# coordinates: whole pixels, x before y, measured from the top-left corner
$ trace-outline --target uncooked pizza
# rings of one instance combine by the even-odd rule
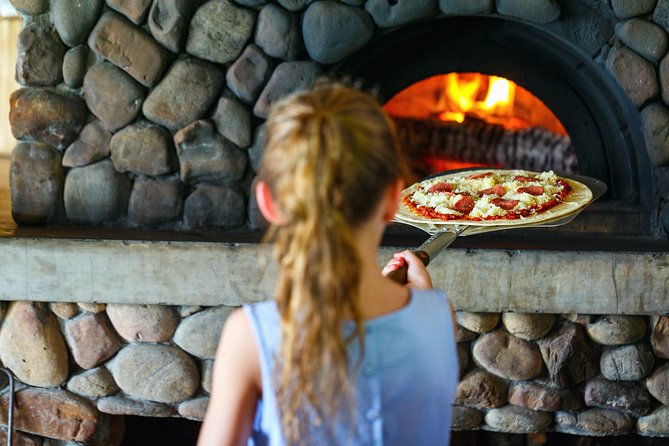
[[[588,204],[592,199],[592,194],[588,187],[578,181],[558,176],[552,171],[542,172],[534,172],[519,170],[484,169],[460,172],[429,178],[408,188],[403,191],[398,217],[405,220],[417,222],[450,222],[461,221],[470,224],[499,224],[504,220],[515,221],[520,219],[538,222],[564,215]]]

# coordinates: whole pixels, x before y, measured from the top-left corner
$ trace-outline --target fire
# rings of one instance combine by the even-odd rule
[[[464,122],[467,116],[502,124],[506,126],[511,125],[509,119],[513,114],[516,84],[504,78],[496,76],[489,76],[478,73],[450,73],[443,76],[444,86],[442,98],[440,102],[444,110],[438,114],[439,119],[446,121]]]

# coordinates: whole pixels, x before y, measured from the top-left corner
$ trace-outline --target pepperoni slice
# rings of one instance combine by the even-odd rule
[[[460,199],[453,204],[453,209],[464,214],[469,214],[475,205],[474,200],[468,195],[462,195]]]
[[[544,191],[543,187],[539,186],[530,186],[526,187],[521,187],[517,189],[518,194],[519,193],[528,193],[535,196],[541,195],[545,192]]]
[[[444,182],[446,183],[438,183],[429,188],[427,192],[430,193],[451,192],[453,191],[453,186],[449,183]]]
[[[502,196],[506,193],[505,187],[499,184],[490,188],[481,190],[478,193],[479,196],[487,195],[491,195],[495,194],[501,197]]]
[[[467,177],[469,179],[478,179],[487,177],[492,175],[492,172],[484,172],[486,173],[474,174]]]
[[[496,198],[490,201],[497,206],[505,210],[512,210],[519,202],[519,200],[507,200],[500,198]]]
[[[513,181],[517,181],[522,183],[526,183],[531,181],[535,181],[537,179],[533,178],[524,176],[515,176]]]

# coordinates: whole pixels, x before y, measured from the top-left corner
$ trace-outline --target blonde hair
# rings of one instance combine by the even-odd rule
[[[267,235],[275,244],[275,256],[280,266],[276,300],[281,318],[282,343],[277,365],[277,396],[284,434],[289,444],[295,443],[308,429],[307,423],[333,419],[342,405],[345,394],[351,390],[346,346],[356,338],[363,353],[364,333],[358,306],[360,263],[352,230],[371,216],[387,187],[401,176],[404,166],[393,124],[373,97],[353,88],[336,84],[317,86],[313,91],[294,95],[275,104],[267,118],[265,150],[259,176],[267,185],[281,216],[282,223],[271,227]],[[347,318],[355,321],[355,331],[347,338],[342,331],[342,324]]]

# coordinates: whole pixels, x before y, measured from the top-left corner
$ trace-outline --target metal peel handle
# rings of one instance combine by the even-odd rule
[[[435,258],[440,252],[451,244],[457,238],[457,233],[448,231],[442,231],[433,235],[415,250],[410,251],[419,257],[425,266],[428,266],[431,260]],[[407,284],[407,275],[408,265],[405,264],[397,269],[389,273],[386,277],[390,278],[398,283],[403,284]]]

